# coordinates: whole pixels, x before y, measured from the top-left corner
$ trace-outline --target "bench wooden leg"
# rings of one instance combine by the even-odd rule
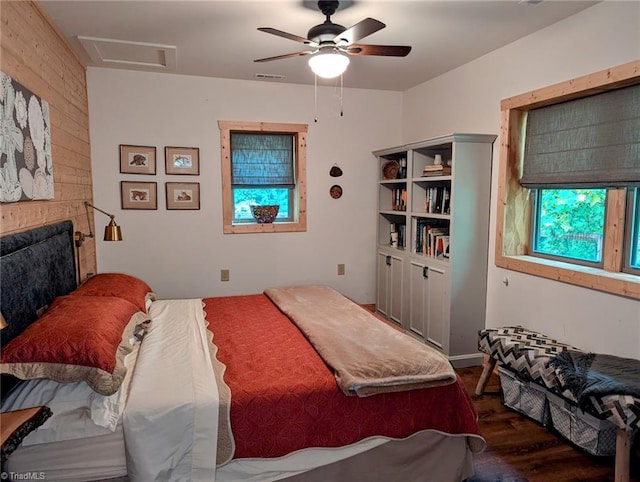
[[[482,395],[497,362],[497,360],[489,356],[485,360],[483,371],[479,379],[476,387],[475,394],[479,396]]]
[[[631,432],[620,428],[617,430],[616,443],[615,466],[615,482],[629,482],[630,472],[630,468]]]

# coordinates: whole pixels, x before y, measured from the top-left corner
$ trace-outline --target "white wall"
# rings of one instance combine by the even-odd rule
[[[635,60],[640,59],[640,2],[604,2],[406,92],[403,99],[403,141],[411,141],[452,132],[500,133],[500,100],[509,97]],[[541,278],[496,268],[494,263],[495,227],[495,209],[492,209],[488,282],[487,327],[518,324],[540,331],[584,349],[640,358],[640,302]],[[494,145],[494,161],[492,177],[492,207],[496,206],[498,177],[498,139]],[[501,282],[505,276],[510,279],[507,287]]]
[[[192,297],[260,292],[266,286],[302,282],[327,282],[361,303],[375,302],[375,185],[377,174],[370,151],[452,132],[500,133],[499,100],[640,58],[640,2],[604,2],[402,94],[379,91],[344,89],[345,117],[339,118],[333,88],[320,88],[318,124],[313,124],[313,87],[265,82],[246,82],[89,68],[88,81],[95,204],[116,214],[126,239],[120,243],[97,242],[98,271],[123,271],[145,278],[162,297]],[[308,231],[304,233],[222,235],[218,120],[235,120],[308,123]],[[495,216],[491,225],[487,326],[522,324],[586,349],[633,357],[640,357],[640,302],[497,268],[494,264]],[[119,175],[118,144],[155,145],[158,149],[158,174],[154,176]],[[119,189],[120,180],[157,180],[160,206],[157,212],[120,210]],[[201,175],[197,178],[164,175],[163,150],[166,145],[201,147]],[[200,181],[203,207],[200,211],[165,211],[164,181]],[[330,199],[327,189],[336,181],[345,188],[341,200]],[[494,149],[492,207],[496,203],[498,155]],[[335,180],[327,174],[335,161],[343,168],[344,176]],[[231,282],[219,282],[221,268],[231,269]],[[336,264],[346,263],[346,276],[336,276]],[[99,228],[107,219],[97,214]],[[501,282],[507,275],[509,287]]]
[[[95,205],[114,214],[123,231],[124,240],[118,243],[97,241],[97,263],[99,272],[119,271],[144,278],[162,298],[194,297],[256,293],[269,286],[297,283],[328,283],[361,303],[374,303],[375,258],[376,162],[370,151],[399,143],[401,138],[401,93],[344,89],[344,117],[339,116],[339,104],[334,87],[320,87],[318,94],[318,123],[314,123],[314,87],[254,81],[247,82],[117,70],[89,68],[87,72]],[[309,124],[307,166],[308,230],[304,233],[282,233],[223,235],[222,226],[220,155],[218,120],[233,120],[302,123]],[[157,175],[145,176],[119,173],[118,144],[157,146]],[[120,210],[119,184],[121,180],[158,182],[158,211]],[[164,174],[164,146],[200,147],[200,176],[169,176]],[[168,181],[201,183],[201,211],[166,211],[164,184]],[[343,197],[335,201],[329,195],[329,188],[335,182],[343,186]],[[339,178],[331,178],[328,171],[336,162],[345,174]],[[231,269],[231,281],[220,282],[220,269]],[[95,214],[99,233],[109,219],[100,214]],[[337,276],[337,263],[346,264],[346,276]]]

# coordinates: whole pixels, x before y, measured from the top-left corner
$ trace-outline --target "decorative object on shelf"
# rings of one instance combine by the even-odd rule
[[[186,183],[168,182],[165,183],[166,191],[166,206],[167,210],[200,210],[200,183]]]
[[[165,146],[165,170],[166,174],[191,175],[199,175],[199,148],[187,147],[177,147]]]
[[[384,164],[382,169],[383,179],[388,180],[396,179],[400,168],[400,164],[395,159]]]
[[[156,150],[155,146],[147,146],[125,145],[119,145],[120,153],[120,173],[133,174],[139,174],[156,175]]]
[[[343,172],[341,168],[336,164],[334,164],[331,168],[329,173],[331,177],[339,177],[343,175]]]
[[[279,205],[250,205],[251,212],[257,223],[264,224],[273,223],[278,213],[279,209]]]
[[[342,188],[341,186],[336,184],[337,185],[332,185],[330,189],[330,196],[334,199],[338,199],[342,196],[343,192]]]
[[[6,203],[22,201],[54,199],[54,186],[51,144],[51,128],[48,102],[42,99],[4,73],[0,72],[1,93],[0,100],[5,115],[0,116],[0,132],[4,132],[3,141],[3,160],[2,183],[0,187],[0,202]]]
[[[157,210],[157,182],[139,182],[121,181],[121,205],[122,209],[141,210]]]
[[[450,165],[438,164],[440,165],[428,165],[423,168],[422,176],[448,176],[452,174],[452,169]]]
[[[435,154],[434,159],[434,165],[439,166],[443,164],[442,159],[442,155],[440,154]]]

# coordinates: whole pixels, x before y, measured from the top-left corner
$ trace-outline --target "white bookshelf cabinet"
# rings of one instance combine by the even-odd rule
[[[375,151],[379,175],[378,188],[377,259],[377,311],[415,336],[445,353],[456,367],[482,364],[482,354],[477,351],[477,332],[485,327],[492,147],[497,136],[481,134],[452,134],[392,148]],[[394,178],[388,179],[395,169],[387,165],[396,161],[400,167]],[[435,167],[438,158],[442,159],[442,168]]]

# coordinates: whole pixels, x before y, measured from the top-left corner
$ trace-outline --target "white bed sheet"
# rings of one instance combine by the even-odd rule
[[[198,299],[183,300],[162,300],[154,302],[150,307],[151,325],[140,348],[137,362],[133,375],[129,398],[123,416],[123,422],[129,479],[133,482],[169,481],[215,481],[219,397],[208,348],[211,335],[206,329],[202,300]]]

